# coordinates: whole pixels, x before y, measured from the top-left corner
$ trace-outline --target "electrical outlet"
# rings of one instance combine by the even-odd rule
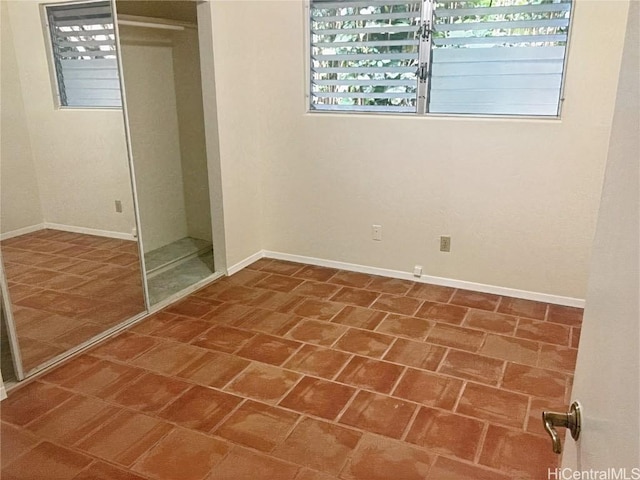
[[[376,224],[372,225],[372,239],[376,241],[381,241],[382,239],[382,226],[380,225],[374,225]]]
[[[451,246],[451,237],[449,236],[441,236],[440,239],[440,251],[445,252],[450,252]]]
[[[423,267],[419,265],[415,265],[414,267],[413,274],[415,277],[420,278],[422,274]]]
[[[119,200],[115,200],[115,209],[117,213],[122,213],[122,202]]]

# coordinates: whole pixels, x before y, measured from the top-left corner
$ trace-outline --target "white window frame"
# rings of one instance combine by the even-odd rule
[[[94,105],[90,106],[66,105],[62,103],[58,74],[56,70],[56,60],[54,50],[47,9],[49,7],[76,5],[85,5],[95,3],[103,3],[107,1],[110,5],[115,32],[116,28],[115,24],[117,20],[115,6],[115,0],[68,0],[66,1],[41,3],[39,6],[43,33],[51,86],[54,102],[54,108],[61,110],[110,110],[121,111],[123,99],[120,106],[114,106]],[[115,37],[114,42],[116,48],[115,52],[118,77],[120,77],[119,56],[119,46],[118,39]],[[118,86],[121,82],[118,78]]]
[[[420,93],[430,89],[419,90],[417,97],[417,102],[425,102],[427,106],[423,114],[418,108],[415,112],[379,111],[369,111],[323,110],[311,108],[312,86],[311,62],[312,52],[311,21],[311,6],[312,0],[304,0],[303,16],[304,36],[304,63],[305,73],[304,78],[305,104],[304,109],[307,114],[320,115],[346,115],[354,117],[361,116],[396,116],[416,118],[473,118],[548,121],[560,121],[563,117],[563,109],[566,98],[565,88],[568,71],[569,58],[571,54],[571,41],[574,25],[575,11],[577,0],[571,0],[569,13],[570,17],[567,33],[565,52],[563,61],[562,74],[559,91],[559,98],[557,115],[504,114],[474,113],[433,113],[428,110],[428,100],[427,95],[423,95],[423,99],[420,98]],[[427,0],[416,0],[425,3],[431,3]],[[428,48],[428,55],[431,55],[432,49]],[[424,18],[426,8],[422,8]],[[371,4],[375,4],[375,0],[371,0]]]

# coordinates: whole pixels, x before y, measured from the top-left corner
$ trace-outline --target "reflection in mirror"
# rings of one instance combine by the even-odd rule
[[[118,12],[121,50],[129,127],[140,219],[142,241],[150,302],[155,304],[212,275],[214,271],[213,261],[211,215],[205,142],[196,9],[196,1],[127,1],[115,2]]]
[[[0,242],[15,327],[24,369],[28,372],[145,310],[135,225],[135,218],[118,82],[113,22],[109,2],[67,2],[48,9],[34,1],[1,1],[1,100],[2,104]]]

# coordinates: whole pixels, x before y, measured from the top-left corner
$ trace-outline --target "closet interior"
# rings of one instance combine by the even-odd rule
[[[196,8],[195,2],[116,1],[130,138],[141,226],[141,235],[150,304],[157,304],[214,273],[212,242],[211,214],[205,141]]]

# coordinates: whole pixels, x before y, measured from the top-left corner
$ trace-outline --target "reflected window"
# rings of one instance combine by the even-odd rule
[[[114,27],[110,1],[96,2],[46,6],[45,10],[51,45],[52,57],[59,104],[62,107],[82,107],[86,108],[105,107],[122,107],[117,61]]]

